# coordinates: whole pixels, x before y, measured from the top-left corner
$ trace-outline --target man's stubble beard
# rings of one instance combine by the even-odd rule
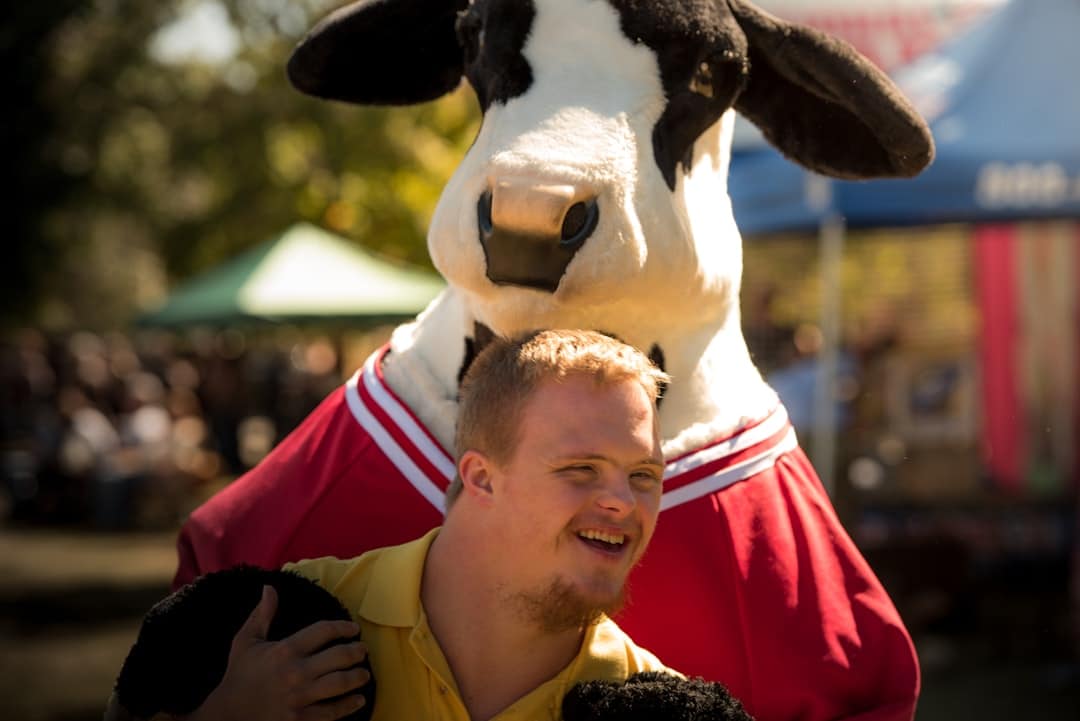
[[[599,603],[589,598],[564,579],[556,578],[546,587],[531,591],[521,591],[509,596],[508,600],[518,611],[523,621],[536,625],[545,635],[586,628],[600,622],[604,616],[612,616],[622,609],[626,601],[627,593],[625,583],[615,598],[606,603]]]

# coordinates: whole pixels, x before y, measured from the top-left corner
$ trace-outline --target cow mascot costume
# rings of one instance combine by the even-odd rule
[[[841,525],[775,394],[755,368],[742,335],[739,311],[741,245],[726,188],[735,110],[748,117],[789,159],[841,179],[915,175],[934,153],[928,129],[887,78],[849,46],[817,31],[777,19],[744,0],[360,0],[329,15],[297,46],[288,68],[292,83],[310,95],[357,104],[411,104],[436,99],[468,80],[485,115],[478,136],[440,197],[427,237],[431,258],[450,286],[414,321],[396,329],[391,340],[258,466],[194,512],[180,534],[177,582],[243,562],[269,567],[310,556],[350,556],[417,537],[441,522],[445,489],[456,471],[451,455],[458,379],[487,339],[537,327],[600,329],[642,349],[673,377],[659,410],[667,466],[661,518],[650,551],[631,579],[631,602],[618,621],[637,641],[686,674],[723,682],[758,721],[898,720],[912,717],[920,679],[912,643],[892,603]]]

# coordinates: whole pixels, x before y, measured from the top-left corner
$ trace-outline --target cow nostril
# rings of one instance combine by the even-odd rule
[[[483,192],[479,198],[477,206],[478,223],[480,231],[485,234],[491,233],[493,229],[492,212],[492,195],[490,190]]]
[[[598,221],[598,207],[595,199],[585,202],[577,202],[571,206],[564,217],[561,231],[560,246],[570,247],[579,245],[594,231]]]
[[[561,230],[561,237],[564,241],[577,235],[585,225],[589,211],[584,202],[579,202],[572,205],[565,215]]]

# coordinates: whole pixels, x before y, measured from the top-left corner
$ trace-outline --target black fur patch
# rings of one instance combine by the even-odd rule
[[[664,112],[654,128],[652,141],[656,163],[670,189],[674,190],[677,166],[682,163],[684,173],[690,169],[694,142],[732,105],[747,82],[749,70],[746,39],[723,0],[607,0],[619,12],[623,32],[632,42],[646,45],[656,54],[667,103]]]
[[[484,324],[479,322],[474,322],[474,333],[472,338],[465,337],[465,352],[462,364],[457,375],[457,380],[459,386],[469,368],[479,354],[495,337],[495,333],[490,328]]]
[[[532,0],[477,0],[458,16],[457,34],[464,53],[465,75],[476,92],[481,108],[485,112],[492,103],[504,104],[510,99],[522,95],[531,87],[533,80],[532,70],[522,52],[536,14]]]
[[[658,344],[653,344],[649,350],[648,357],[653,364],[662,371],[666,372],[665,363],[665,358],[662,350]],[[664,394],[668,386],[667,382],[660,384],[657,402],[657,408],[662,403]]]

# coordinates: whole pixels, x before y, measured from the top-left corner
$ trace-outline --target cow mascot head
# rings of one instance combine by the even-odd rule
[[[662,404],[662,426],[667,452],[676,454],[762,415],[776,402],[750,360],[739,326],[741,243],[725,188],[735,110],[747,116],[786,156],[818,172],[844,178],[914,175],[933,157],[929,131],[888,79],[849,46],[810,29],[786,23],[741,0],[361,0],[329,16],[299,45],[288,67],[294,85],[314,96],[362,104],[409,104],[435,99],[468,80],[485,114],[479,135],[442,194],[427,235],[431,258],[451,286],[414,324],[398,329],[386,367],[389,381],[448,447],[452,432],[457,378],[486,336],[540,327],[582,327],[606,331],[650,353],[675,379]]]

